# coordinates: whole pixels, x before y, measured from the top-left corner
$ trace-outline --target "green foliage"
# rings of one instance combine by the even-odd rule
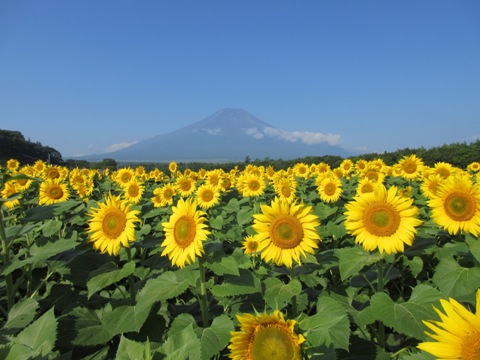
[[[0,208],[0,239],[2,243],[0,270],[0,358],[10,359],[51,358],[75,359],[227,359],[232,332],[239,331],[239,314],[270,314],[275,310],[281,311],[287,320],[294,320],[294,332],[303,336],[302,353],[304,359],[370,359],[427,360],[433,357],[418,350],[415,346],[428,338],[423,320],[437,320],[441,299],[454,298],[474,310],[480,275],[480,241],[471,234],[449,235],[431,221],[427,200],[419,190],[419,183],[389,175],[385,182],[403,188],[412,187],[411,197],[419,208],[423,223],[418,229],[413,246],[407,246],[403,253],[386,255],[377,251],[366,252],[345,229],[345,205],[355,194],[357,178],[343,178],[343,192],[340,200],[333,204],[321,201],[315,189],[315,178],[296,178],[298,201],[311,208],[320,221],[317,230],[322,239],[314,254],[307,254],[291,269],[266,262],[257,254],[248,255],[243,251],[244,237],[256,234],[252,227],[255,215],[274,198],[274,190],[270,182],[264,194],[254,198],[242,197],[235,188],[222,192],[220,204],[204,210],[210,235],[203,245],[205,253],[193,263],[181,268],[176,268],[162,252],[161,244],[165,238],[163,225],[172,215],[172,206],[155,208],[150,199],[161,184],[158,180],[144,179],[145,192],[139,203],[131,206],[140,211],[141,222],[135,229],[136,240],[116,256],[98,253],[89,241],[87,213],[108,193],[121,194],[123,190],[109,177],[96,177],[91,198],[85,201],[72,194],[68,201],[48,206],[38,206],[38,182],[22,193],[12,195],[22,201],[12,209]],[[467,150],[457,164],[472,162]],[[5,173],[1,184],[20,179]],[[328,161],[339,165],[342,159],[329,156]],[[390,157],[390,161],[399,160],[399,155]],[[308,161],[323,161],[313,156]]]

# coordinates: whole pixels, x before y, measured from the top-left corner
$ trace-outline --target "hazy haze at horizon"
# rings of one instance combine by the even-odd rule
[[[223,108],[241,108],[277,128],[282,136],[308,135],[312,139],[336,139],[343,148],[368,152],[393,151],[400,148],[430,147],[456,142],[471,142],[480,137],[480,2],[476,1],[280,1],[154,1],[132,2],[120,0],[66,2],[48,1],[5,1],[0,4],[0,129],[21,131],[25,137],[57,149],[64,157],[104,153],[161,134],[165,134],[198,121]]]

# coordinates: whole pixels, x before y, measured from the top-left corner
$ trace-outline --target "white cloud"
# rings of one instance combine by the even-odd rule
[[[209,134],[209,135],[213,135],[215,136],[219,135],[223,135],[222,129],[220,128],[204,128],[203,130]]]
[[[279,138],[285,140],[292,142],[300,141],[307,144],[327,143],[330,145],[338,145],[341,141],[340,135],[336,134],[324,134],[319,132],[299,131],[293,131],[291,132],[283,130],[270,127],[264,127],[263,131],[266,135]]]
[[[111,152],[119,150],[125,148],[134,144],[138,142],[136,141],[132,141],[134,142],[125,142],[113,144],[109,146],[104,150],[107,152]]]
[[[245,129],[245,131],[246,134],[251,136],[255,139],[262,139],[264,136],[264,134],[256,128],[249,128]]]

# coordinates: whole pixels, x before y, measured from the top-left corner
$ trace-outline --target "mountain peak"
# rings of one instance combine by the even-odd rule
[[[199,121],[176,131],[176,132],[191,131],[195,132],[200,131],[215,131],[228,132],[243,131],[254,128],[261,129],[265,127],[274,127],[261,120],[243,109],[237,108],[224,108]]]

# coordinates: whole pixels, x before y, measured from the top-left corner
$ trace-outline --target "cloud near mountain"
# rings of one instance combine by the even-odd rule
[[[134,142],[124,142],[113,144],[109,146],[104,150],[107,152],[112,152],[126,148],[137,143],[137,141],[132,141]]]
[[[261,139],[265,136],[269,136],[275,138],[288,141],[293,143],[298,141],[302,142],[306,144],[316,144],[325,143],[331,145],[337,145],[341,143],[341,139],[340,135],[334,134],[324,134],[319,132],[299,131],[295,131],[291,132],[284,130],[272,127],[263,127],[263,132],[257,128],[250,128],[245,130],[246,134],[251,136],[256,139]]]

